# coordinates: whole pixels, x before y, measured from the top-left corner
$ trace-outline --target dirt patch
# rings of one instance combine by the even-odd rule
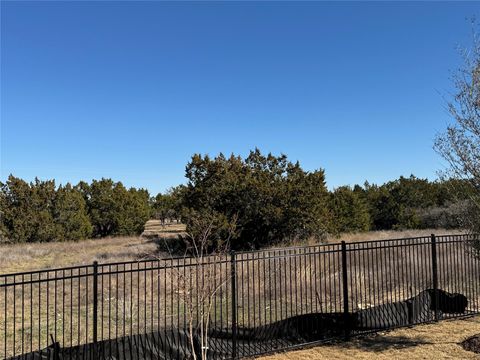
[[[465,350],[480,354],[480,334],[477,334],[467,339],[461,343],[462,346]]]

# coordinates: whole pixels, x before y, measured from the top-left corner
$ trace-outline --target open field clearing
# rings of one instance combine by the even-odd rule
[[[430,324],[422,325],[385,332],[362,338],[355,338],[347,342],[342,342],[320,346],[314,348],[277,354],[260,358],[264,360],[298,360],[343,359],[480,359],[480,355],[464,350],[459,343],[471,336],[480,332],[480,316],[470,318],[455,320],[446,320]]]
[[[146,224],[143,236],[117,237],[85,240],[74,242],[35,243],[0,245],[0,274],[50,268],[90,264],[95,260],[103,263],[136,260],[151,257],[160,257],[168,255],[159,250],[159,244],[165,239],[173,239],[185,232],[185,224],[172,224],[162,225],[159,220],[150,220]],[[352,242],[370,240],[379,240],[426,236],[434,233],[439,235],[458,234],[462,232],[458,230],[426,229],[424,230],[389,231],[373,231],[361,233],[351,233],[343,234],[339,237],[331,237],[327,239],[326,243],[337,243],[341,241]],[[308,243],[312,245],[316,242],[312,240]]]
[[[142,235],[146,237],[150,237],[154,236],[165,237],[169,235],[176,235],[184,233],[186,229],[185,225],[180,223],[172,223],[162,224],[160,220],[150,220],[146,222],[143,234]]]
[[[80,265],[90,264],[94,261],[103,262],[113,262],[137,260],[147,257],[165,256],[166,254],[159,252],[159,242],[164,238],[176,237],[185,230],[183,224],[166,225],[161,230],[156,221],[150,221],[145,228],[145,232],[153,228],[156,233],[155,239],[141,236],[119,237],[86,240],[75,242],[33,243],[6,245],[0,246],[0,273],[6,273]]]

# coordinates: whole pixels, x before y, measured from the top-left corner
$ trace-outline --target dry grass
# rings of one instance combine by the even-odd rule
[[[341,251],[339,244],[307,248],[272,250],[266,253],[258,253],[242,254],[238,256],[237,274],[239,281],[237,290],[241,310],[238,315],[239,324],[247,327],[255,325],[246,319],[257,309],[256,321],[260,320],[266,323],[277,320],[277,313],[283,317],[314,312],[341,312],[343,306],[342,267]],[[414,296],[426,289],[432,288],[431,259],[431,244],[428,238],[417,241],[395,241],[389,244],[373,242],[352,246],[352,251],[347,252],[349,306],[352,312],[385,303],[400,301]],[[448,239],[438,237],[437,250],[438,282],[440,288],[451,293],[462,293],[469,298],[468,310],[477,311],[480,307],[480,289],[478,281],[480,273],[480,261],[470,251],[469,246],[453,237]]]
[[[91,264],[95,260],[101,262],[117,262],[135,260],[153,256],[162,256],[158,249],[158,240],[154,241],[149,235],[155,234],[156,239],[175,237],[186,229],[183,224],[175,224],[162,226],[159,221],[151,220],[145,226],[144,236],[114,237],[99,239],[92,239],[76,242],[36,243],[6,245],[0,246],[0,274],[33,270],[54,268],[70,266]]]
[[[163,225],[157,220],[151,220],[146,223],[144,234],[137,237],[114,237],[99,239],[93,239],[76,242],[13,244],[0,246],[0,274],[61,267],[90,264],[95,260],[101,263],[137,260],[150,257],[161,258],[169,255],[160,251],[158,244],[163,239],[171,239],[185,233],[185,226],[181,224],[171,224]],[[354,242],[368,240],[381,240],[408,237],[427,236],[432,233],[441,234],[457,234],[461,232],[457,230],[426,229],[425,230],[391,231],[375,231],[360,233],[349,233],[343,234],[339,237],[332,237],[327,239],[327,243],[337,243],[341,241]]]
[[[353,233],[346,233],[342,234],[338,237],[331,237],[327,238],[327,243],[336,243],[341,241],[352,242],[375,240],[383,240],[407,238],[429,236],[433,233],[437,235],[455,235],[464,233],[463,231],[456,229],[448,229],[450,230],[442,229],[424,229],[420,230],[384,230],[363,232]]]
[[[270,247],[271,249],[280,248],[284,248],[294,246],[312,246],[322,244],[336,244],[342,241],[349,243],[368,241],[401,239],[408,238],[427,237],[433,234],[438,236],[443,235],[452,235],[465,234],[466,231],[458,229],[415,229],[411,230],[381,230],[361,232],[353,232],[343,233],[339,235],[328,235],[327,238],[320,241],[318,238],[312,237],[306,240],[300,240],[286,241],[278,245]]]
[[[262,357],[262,360],[294,360],[346,359],[480,359],[480,355],[463,350],[459,343],[480,331],[480,316],[459,320],[445,320],[435,324],[420,325],[410,328],[405,328],[361,338],[355,338],[348,342],[325,345],[309,349]]]
[[[186,229],[186,225],[179,223],[174,223],[162,224],[160,220],[150,220],[146,222],[144,231],[142,235],[148,237],[154,236],[158,236],[162,237],[168,234],[177,234],[184,233]]]
[[[166,256],[167,254],[159,252],[158,239],[175,238],[185,232],[185,224],[170,224],[162,225],[159,220],[151,220],[146,223],[144,233],[137,237],[114,237],[99,239],[93,239],[76,242],[46,243],[37,243],[5,245],[0,246],[0,274],[33,270],[55,268],[76,265],[90,264],[94,261],[105,262],[115,262],[137,260],[147,257],[157,257]],[[425,230],[391,231],[375,231],[360,233],[349,233],[343,234],[339,237],[331,237],[327,239],[327,243],[337,243],[343,240],[349,242],[369,240],[379,240],[423,236],[427,236],[432,233],[441,234],[457,234],[461,232],[457,230],[426,229]],[[315,239],[310,244],[319,243]]]
[[[262,253],[239,254],[237,267],[239,310],[237,319],[240,326],[247,327],[268,323],[302,313],[340,311],[342,307],[342,290],[338,283],[341,275],[339,245],[328,245],[314,248],[272,250]],[[186,272],[183,266],[179,273],[173,265],[182,260],[167,260],[157,264],[151,262],[100,266],[99,288],[101,292],[99,299],[101,330],[115,334],[145,332],[152,330],[159,326],[168,326],[185,317],[185,302],[180,288]],[[86,293],[88,277],[78,277],[88,270],[83,269],[42,275],[43,280],[49,275],[49,281],[35,284],[22,296],[23,287],[9,288],[4,301],[0,295],[0,309],[11,306],[17,298],[16,322],[11,320],[15,312],[9,311],[8,337],[9,351],[21,344],[15,342],[11,334],[16,332],[16,339],[20,339],[24,330],[27,340],[32,333],[34,338],[41,337],[38,348],[47,345],[47,335],[74,323],[73,331],[66,340],[78,338],[78,344],[91,340],[91,335],[85,326],[86,314],[92,312],[92,292]],[[145,237],[114,238],[61,243],[8,245],[0,249],[0,273],[87,264],[97,259],[100,263],[130,260],[139,260],[146,257],[169,257],[164,253],[159,253],[159,245],[163,238],[172,238],[184,233],[185,229],[181,224],[162,226],[158,221],[147,222]],[[427,241],[412,247],[398,247],[390,249],[376,249],[375,244],[365,245],[361,253],[349,253],[348,259],[350,272],[349,284],[350,306],[352,310],[391,301],[397,301],[415,295],[431,285],[430,265],[422,260],[430,255],[430,246]],[[472,309],[478,309],[480,294],[477,281],[480,268],[480,262],[466,255],[462,246],[438,243],[439,282],[446,291],[465,293],[469,298]],[[215,324],[219,318],[224,326],[229,324],[226,313],[231,307],[231,292],[228,281],[218,294],[212,314]],[[225,282],[230,271],[229,261],[209,264],[215,268],[219,278],[213,279],[216,284]],[[206,266],[187,269],[187,277],[200,287],[204,277]],[[60,315],[53,304],[57,293],[63,295],[58,299],[69,308],[71,304],[79,313]],[[33,303],[33,310],[25,314],[26,320],[35,319],[33,326],[25,326],[20,322],[24,301],[26,310]],[[420,233],[387,232],[390,238],[418,235]],[[74,279],[64,282],[51,280],[60,275],[72,275]],[[5,333],[3,314],[0,312],[0,344]],[[101,274],[110,271],[130,271],[110,276]],[[21,274],[14,278],[8,276],[8,281],[23,280]],[[41,292],[42,304],[49,303],[49,307],[39,307]],[[148,270],[155,265],[163,265],[162,269]],[[370,233],[369,239],[381,237],[376,233]],[[25,279],[37,279],[41,275],[32,275]],[[464,274],[461,281],[456,274]],[[144,319],[158,319],[152,323]]]

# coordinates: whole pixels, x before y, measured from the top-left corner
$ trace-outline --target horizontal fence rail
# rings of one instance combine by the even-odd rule
[[[145,358],[184,359],[205,357],[223,359],[247,357],[381,330],[480,313],[480,237],[476,235],[432,236],[427,237],[321,245],[234,253],[193,258],[169,258],[82,266],[0,275],[0,357],[10,359],[136,359]]]

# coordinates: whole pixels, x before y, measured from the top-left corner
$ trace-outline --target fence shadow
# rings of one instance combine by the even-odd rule
[[[336,343],[336,346],[346,349],[356,349],[369,352],[380,352],[392,349],[402,349],[415,347],[421,345],[433,344],[432,342],[428,341],[421,337],[417,337],[413,338],[404,336],[388,336],[378,335],[371,335],[354,339],[349,342]]]

